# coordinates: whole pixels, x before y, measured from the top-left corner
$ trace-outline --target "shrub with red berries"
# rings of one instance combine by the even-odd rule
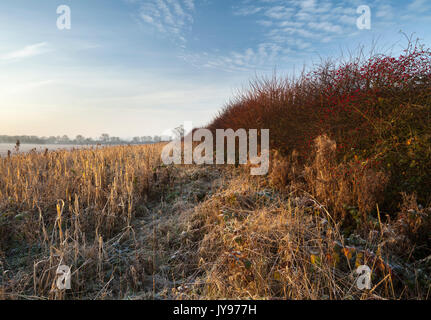
[[[343,63],[325,62],[297,79],[258,79],[251,83],[251,88],[240,94],[225,107],[209,126],[210,129],[226,128],[239,129],[265,128],[270,130],[271,147],[285,154],[297,150],[303,163],[307,162],[311,154],[313,141],[320,135],[326,134],[337,143],[337,157],[339,162],[355,161],[366,167],[375,167],[388,173],[391,178],[386,194],[386,207],[395,209],[400,199],[401,192],[416,193],[420,202],[426,205],[430,201],[431,175],[431,51],[417,44],[410,44],[406,50],[397,57],[382,54],[373,56],[367,59],[359,58]]]

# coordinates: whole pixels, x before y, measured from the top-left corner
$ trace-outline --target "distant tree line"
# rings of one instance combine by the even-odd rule
[[[77,135],[74,139],[69,138],[67,135],[59,136],[42,137],[34,136],[16,136],[0,135],[0,143],[11,143],[15,144],[18,140],[22,144],[64,144],[85,145],[104,144],[108,145],[123,144],[143,144],[156,143],[162,141],[162,136],[149,136],[133,137],[132,140],[124,140],[119,137],[111,136],[105,133],[96,139],[91,138],[87,138],[82,135]]]

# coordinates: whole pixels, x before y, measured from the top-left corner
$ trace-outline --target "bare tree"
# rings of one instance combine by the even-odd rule
[[[109,134],[105,133],[103,133],[100,138],[100,141],[103,143],[109,143],[110,139],[110,138]]]

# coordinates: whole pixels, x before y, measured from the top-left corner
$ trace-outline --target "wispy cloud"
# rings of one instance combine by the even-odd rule
[[[215,61],[210,61],[209,65],[227,65],[240,68],[255,67],[260,67],[286,59],[286,55],[290,56],[299,55],[315,47],[317,43],[325,44],[355,33],[357,16],[356,9],[358,5],[356,0],[348,0],[336,2],[325,0],[259,0],[255,1],[243,0],[240,5],[233,7],[234,14],[255,18],[255,23],[261,27],[262,41],[253,48],[248,49],[253,55],[244,54],[240,60],[233,55],[221,57]],[[380,0],[385,5],[381,7],[382,17],[384,12],[391,10],[390,6],[385,4],[385,0]],[[270,51],[266,55],[262,52]]]
[[[193,13],[195,9],[195,5],[194,0],[144,0],[140,1],[132,1],[139,4],[139,19],[143,22],[155,28],[160,33],[173,37],[182,43],[186,43],[186,34],[190,29],[193,22]]]
[[[185,50],[181,57],[193,65],[230,71],[247,71],[274,67],[274,64],[284,62],[287,56],[292,60],[336,43],[368,31],[358,31],[356,24],[358,16],[357,7],[364,4],[362,0],[344,0],[340,1],[322,0],[241,0],[230,6],[232,16],[241,17],[240,23],[256,24],[250,27],[251,33],[250,41],[241,49],[234,45],[230,48],[206,48],[201,51],[188,51],[185,45],[188,40],[192,41],[193,37],[188,38],[194,19],[196,0],[127,0],[140,4],[140,19],[147,24],[152,26],[161,33],[174,37]],[[380,27],[381,29],[396,24],[397,5],[390,0],[377,0],[369,2],[372,9],[373,23],[373,31]],[[404,5],[405,13],[410,15],[419,10],[427,10],[429,0],[412,0]]]
[[[405,21],[414,21],[417,23],[421,21],[424,22],[425,20],[428,24],[431,20],[431,4],[429,0],[410,0],[406,8],[407,10],[403,11],[403,14],[401,15],[401,19]]]
[[[262,9],[261,7],[251,6],[246,6],[242,7],[234,7],[234,11],[233,14],[235,15],[242,16],[246,16],[255,14],[261,11]]]
[[[269,0],[260,0],[263,14],[256,13],[256,22],[260,25],[268,28],[268,34],[270,38],[279,37],[284,38],[282,34],[289,35],[295,34],[298,36],[309,38],[313,37],[322,39],[326,37],[331,36],[335,33],[347,32],[355,28],[356,14],[356,7],[349,1],[342,1],[335,3],[325,0],[289,0],[285,1]],[[386,7],[382,9],[388,9],[388,5]]]
[[[198,67],[202,67],[223,70],[228,72],[245,71],[256,70],[275,67],[274,66],[277,62],[281,62],[280,55],[284,55],[284,59],[287,59],[287,56],[291,51],[275,43],[261,43],[255,48],[248,48],[241,51],[233,51],[223,54],[213,54],[206,52],[202,53],[186,54],[182,57],[187,61]]]
[[[293,8],[289,8],[284,6],[275,6],[267,9],[266,10],[264,15],[272,19],[279,20],[283,19],[287,19],[291,18],[291,17],[294,12]]]
[[[412,11],[417,11],[421,10],[422,11],[429,10],[431,7],[429,0],[414,0],[408,5],[408,9]]]
[[[35,56],[44,53],[48,51],[48,45],[45,41],[40,43],[34,44],[33,45],[29,45],[21,49],[10,52],[3,54],[0,55],[0,59],[3,60],[15,60],[27,58]]]

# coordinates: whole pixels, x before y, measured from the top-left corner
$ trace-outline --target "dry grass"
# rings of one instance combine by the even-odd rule
[[[333,213],[333,218],[337,221],[343,222],[346,218],[347,208],[356,208],[359,215],[349,218],[362,219],[356,223],[366,223],[371,213],[375,210],[378,203],[382,201],[384,192],[389,179],[385,173],[380,171],[375,170],[366,166],[366,163],[360,163],[352,161],[345,163],[338,164],[336,160],[336,143],[325,135],[316,138],[315,143],[315,155],[312,159],[310,164],[305,167],[304,174],[305,181],[311,192],[320,201],[329,207]]]
[[[2,292],[12,297],[27,296],[36,296],[40,298],[61,298],[64,293],[54,290],[57,265],[65,264],[73,267],[75,283],[74,290],[74,297],[85,297],[88,292],[99,290],[103,294],[103,288],[90,288],[93,284],[86,281],[99,278],[99,283],[105,283],[105,265],[111,263],[115,267],[112,262],[115,246],[125,239],[130,239],[132,229],[131,224],[135,215],[145,212],[144,205],[163,182],[165,175],[160,174],[160,152],[163,145],[149,145],[151,146],[117,147],[83,150],[22,154],[0,160],[0,252],[2,259]],[[116,257],[121,260],[127,257]]]
[[[109,234],[114,231],[129,225],[134,211],[134,206],[140,199],[148,197],[153,179],[154,169],[161,164],[159,154],[162,146],[158,146],[104,148],[70,152],[66,151],[61,151],[42,154],[34,153],[17,155],[11,158],[0,159],[0,207],[5,217],[18,211],[19,215],[14,217],[15,221],[11,227],[17,227],[21,221],[31,229],[21,234],[28,240],[38,235],[34,233],[42,218],[45,223],[52,223],[61,217],[64,223],[73,228],[75,218],[80,220],[79,225],[81,231],[94,231],[98,234]],[[8,235],[2,232],[3,242]],[[57,206],[60,205],[60,216]]]
[[[276,180],[249,176],[249,168],[198,166],[159,166],[160,145],[143,147],[115,147],[103,149],[23,155],[2,160],[2,204],[0,272],[0,298],[13,299],[234,299],[392,299],[404,298],[425,299],[430,296],[429,259],[410,259],[412,247],[418,240],[412,237],[415,231],[425,227],[427,211],[416,207],[421,213],[417,216],[410,213],[416,202],[408,196],[398,220],[381,223],[359,233],[344,234],[340,222],[334,221],[331,209],[304,190],[304,175],[294,157],[285,160],[279,155],[272,165],[272,176],[281,168],[283,179]],[[362,291],[357,289],[354,271],[359,264],[367,264],[373,269],[373,289]],[[56,269],[61,263],[72,267],[72,290],[56,290]],[[325,141],[331,150],[331,141]]]
[[[186,239],[178,255],[184,254],[184,259],[176,262],[188,265],[187,270],[196,270],[194,280],[187,286],[175,291],[176,298],[186,299],[349,299],[404,299],[408,298],[423,299],[429,297],[429,277],[416,276],[416,285],[411,286],[406,279],[406,264],[402,264],[404,257],[397,247],[402,241],[392,224],[381,224],[382,232],[372,229],[361,235],[355,233],[346,238],[339,223],[335,223],[324,206],[311,196],[302,192],[280,192],[269,187],[265,179],[248,177],[246,172],[238,170],[231,176],[224,172],[226,179],[216,193],[199,205],[191,212],[184,213],[181,219]],[[358,266],[364,264],[369,265],[373,273],[371,290],[362,291],[357,288],[355,270]]]

